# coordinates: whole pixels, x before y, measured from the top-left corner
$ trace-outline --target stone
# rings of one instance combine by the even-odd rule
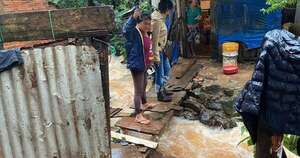
[[[187,94],[195,98],[197,98],[199,102],[203,104],[206,103],[207,98],[207,94],[204,93],[201,88],[196,88],[198,89],[194,89],[191,93]]]
[[[233,98],[221,98],[223,99],[219,102],[223,105],[222,106],[224,113],[230,116],[231,116],[236,113],[235,109],[234,108],[234,102]]]
[[[216,85],[214,84],[212,85],[206,86],[204,90],[206,93],[213,94],[215,95],[219,93],[220,91],[221,93],[221,89],[222,89],[220,85]]]
[[[198,113],[201,112],[199,111],[205,107],[198,101],[199,100],[193,97],[189,97],[187,100],[183,101],[182,106],[186,108],[189,108],[193,110]]]
[[[213,110],[219,111],[222,110],[222,104],[215,102],[211,102],[213,103],[209,103],[207,106],[208,109]]]
[[[233,97],[234,93],[234,90],[230,89],[224,89],[223,91],[225,95],[225,96],[229,97]]]
[[[187,111],[189,110],[183,112],[179,115],[182,117],[189,120],[197,120],[198,118],[198,113],[191,111]]]
[[[207,111],[202,112],[199,116],[199,120],[202,124],[203,123],[207,125],[210,124],[210,119],[211,117],[209,112]]]

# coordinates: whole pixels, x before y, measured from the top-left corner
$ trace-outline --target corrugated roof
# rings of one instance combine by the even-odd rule
[[[56,157],[67,158],[75,158],[79,157],[90,158],[108,157],[110,153],[109,144],[109,128],[107,124],[105,107],[103,98],[100,65],[98,55],[94,47],[69,45],[65,46],[48,47],[43,49],[37,48],[30,50],[25,50],[23,54],[25,64],[23,66],[14,68],[10,71],[7,71],[0,74],[0,141],[3,155],[0,156],[7,158],[52,158]]]

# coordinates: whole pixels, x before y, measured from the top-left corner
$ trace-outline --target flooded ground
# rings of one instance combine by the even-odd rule
[[[129,106],[132,100],[133,92],[133,86],[132,79],[130,73],[130,72],[126,67],[125,65],[120,63],[122,59],[121,57],[116,57],[112,56],[112,57],[109,64],[109,66],[110,84],[111,106],[115,108],[121,108],[125,109],[129,108]]]
[[[179,158],[215,158],[219,157],[226,158],[252,158],[252,149],[243,144],[244,145],[237,146],[238,142],[242,139],[240,132],[240,126],[233,129],[227,130],[213,129],[203,125],[197,121],[190,121],[184,120],[180,118],[174,118],[166,132],[160,140],[159,147],[159,151],[166,155],[173,156]]]
[[[174,156],[178,158],[215,158],[219,157],[226,158],[252,158],[253,156],[252,148],[247,146],[246,144],[237,145],[243,138],[241,135],[241,128],[242,124],[240,122],[236,128],[227,130],[223,130],[216,128],[211,128],[202,124],[198,121],[191,121],[185,120],[181,118],[174,118],[166,131],[163,136],[160,140],[159,147],[159,151],[165,154],[165,155]],[[241,89],[244,85],[246,81],[250,79],[251,75],[252,75],[253,65],[249,64],[244,65],[240,65],[240,72],[235,75],[227,76],[222,73],[222,69],[221,64],[217,64],[212,62],[208,60],[202,60],[204,67],[200,72],[200,76],[208,78],[212,78],[213,84],[217,84],[227,88],[237,89]]]
[[[245,136],[241,136],[241,123],[239,123],[237,127],[227,130],[223,130],[214,128],[210,128],[202,124],[198,121],[191,121],[176,117],[174,117],[165,131],[159,142],[158,150],[166,156],[170,156],[178,158],[253,158],[253,149],[245,144],[237,145]],[[113,107],[123,108],[123,112],[129,112],[133,110],[129,108],[132,102],[133,91],[132,82],[130,72],[126,69],[125,65],[120,64],[121,59],[117,57],[112,57],[110,64],[110,77],[111,99],[112,108]],[[246,81],[250,79],[254,68],[252,64],[248,64],[240,65],[240,71],[238,74],[229,76],[223,75],[221,65],[214,63],[207,59],[202,60],[204,67],[200,72],[200,75],[215,79],[213,81],[225,87],[237,89],[241,89],[244,85]],[[297,158],[294,156],[289,156],[289,158]]]

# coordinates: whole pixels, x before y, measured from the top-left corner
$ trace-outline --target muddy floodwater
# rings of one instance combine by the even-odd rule
[[[160,139],[158,148],[157,150],[166,156],[171,156],[177,158],[253,158],[253,148],[244,143],[237,145],[243,138],[247,137],[247,135],[243,136],[241,134],[241,129],[242,123],[238,123],[237,126],[231,129],[212,128],[200,123],[199,120],[192,121],[177,117],[174,117]],[[113,57],[110,62],[110,80],[111,102],[111,106],[114,107],[123,108],[123,112],[131,112],[130,106],[132,102],[133,90],[132,81],[130,73],[123,64],[120,64],[121,58]],[[240,71],[238,74],[230,76],[226,76],[222,74],[221,64],[216,64],[206,59],[202,61],[204,66],[204,69],[199,70],[201,75],[209,78],[213,78],[213,82],[224,87],[238,90],[242,88],[246,81],[250,79],[253,69],[253,64],[240,65]],[[288,158],[296,158],[296,156],[289,155]]]
[[[173,156],[179,158],[216,158],[220,157],[225,158],[252,158],[252,148],[244,144],[237,146],[237,145],[242,139],[240,128],[238,127],[229,130],[213,129],[206,126],[202,124],[197,121],[190,121],[184,120],[180,118],[174,118],[171,123],[169,127],[161,138],[160,141],[158,150],[166,155]]]

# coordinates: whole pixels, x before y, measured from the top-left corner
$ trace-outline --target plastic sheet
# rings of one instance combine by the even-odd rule
[[[265,33],[271,30],[281,28],[281,23],[282,15],[281,11],[277,11],[270,14],[265,14],[260,10],[266,7],[265,0],[219,0],[215,2],[213,11],[217,38],[219,46],[225,42],[232,41],[244,43],[247,48],[256,48],[260,47]]]

